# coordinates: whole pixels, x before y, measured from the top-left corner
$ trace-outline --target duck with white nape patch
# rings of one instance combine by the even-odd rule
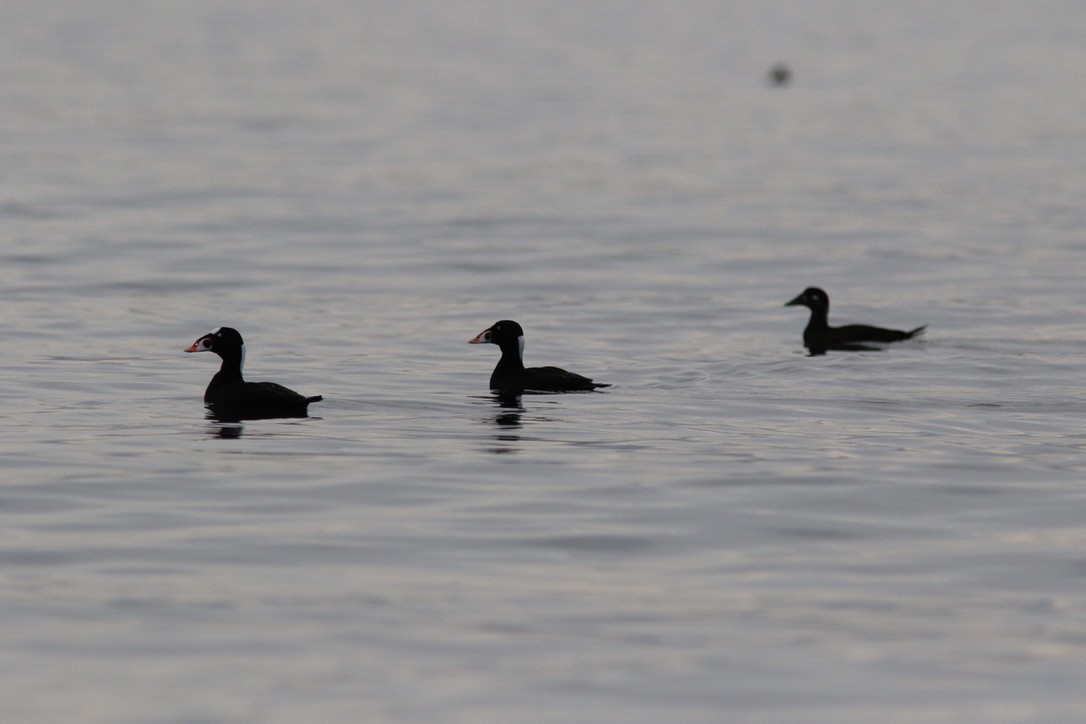
[[[502,319],[470,340],[470,344],[490,343],[498,346],[501,351],[501,356],[490,378],[490,388],[502,393],[590,391],[611,385],[604,383],[595,383],[590,379],[554,366],[527,368],[523,365],[524,333],[518,322]]]
[[[308,404],[322,400],[322,396],[307,397],[276,383],[270,382],[245,382],[241,373],[245,357],[245,346],[240,333],[230,327],[219,327],[197,339],[185,352],[191,353],[209,351],[219,356],[222,361],[220,369],[213,377],[205,391],[204,400],[210,416],[220,421],[229,421],[297,417],[308,417]]]

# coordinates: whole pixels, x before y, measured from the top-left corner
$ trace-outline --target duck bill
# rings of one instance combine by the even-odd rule
[[[200,344],[209,338],[204,336],[199,338],[183,351],[188,353],[192,353],[205,351],[209,351],[209,347]]]
[[[476,344],[485,343],[489,341],[486,337],[486,335],[489,330],[485,330],[474,337],[467,342],[470,344]]]
[[[803,298],[805,297],[803,292],[796,297],[783,305],[786,306],[802,306],[804,303]]]

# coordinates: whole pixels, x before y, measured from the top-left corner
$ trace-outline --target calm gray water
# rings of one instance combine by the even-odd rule
[[[1086,708],[1086,396],[1083,392],[1086,288],[1086,5],[1075,2],[314,2],[67,2],[0,5],[0,326],[5,344],[0,373],[0,719],[11,722],[1017,722],[1077,720]],[[248,341],[247,375],[326,397],[310,419],[218,425],[202,419],[201,394],[218,360],[180,350],[216,325],[236,326]],[[505,409],[485,389],[498,349],[465,342],[501,317],[525,325],[528,364],[558,364],[615,385],[601,394],[527,397]],[[926,339],[882,352],[806,358],[799,342],[807,311],[781,305],[811,283],[830,291],[833,320],[930,327]],[[790,87],[770,87],[765,72],[781,59],[796,71]]]

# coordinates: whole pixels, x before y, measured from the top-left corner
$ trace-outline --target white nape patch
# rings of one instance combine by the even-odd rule
[[[521,362],[523,362],[523,355],[525,344],[525,339],[523,335],[519,335],[518,338],[518,352]]]
[[[222,327],[221,326],[214,329],[208,334],[213,334],[211,335],[217,334],[221,331]]]
[[[240,373],[244,366],[245,358],[245,347],[243,342],[241,345],[238,371]]]

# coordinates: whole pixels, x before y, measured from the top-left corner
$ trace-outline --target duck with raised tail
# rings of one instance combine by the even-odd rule
[[[552,366],[526,368],[523,363],[524,335],[523,329],[516,321],[502,319],[470,340],[470,344],[490,343],[498,346],[501,351],[501,356],[490,378],[490,388],[501,393],[590,391],[611,385],[605,383],[597,383],[586,377]]]
[[[245,349],[242,337],[234,328],[219,327],[197,339],[185,352],[191,353],[209,351],[219,356],[222,361],[220,369],[213,377],[205,391],[204,401],[212,417],[221,421],[234,421],[246,419],[261,419],[295,417],[308,417],[308,404],[324,399],[320,395],[307,397],[276,383],[270,382],[247,382],[243,380],[242,369],[245,357]]]
[[[872,351],[880,349],[868,343],[886,343],[911,339],[923,332],[927,325],[923,325],[909,331],[904,331],[859,324],[831,327],[828,322],[829,298],[826,292],[816,287],[809,287],[784,306],[807,306],[811,311],[810,319],[803,333],[804,346],[808,349],[811,355],[820,355],[829,350],[856,351]]]

